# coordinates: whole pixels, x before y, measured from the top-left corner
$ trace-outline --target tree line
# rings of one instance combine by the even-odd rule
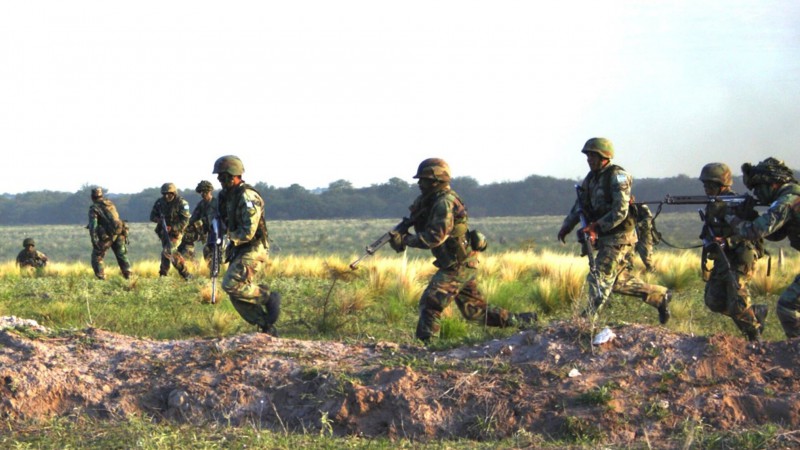
[[[358,189],[345,179],[333,182],[325,189],[315,192],[296,184],[281,189],[260,182],[253,185],[263,196],[266,202],[265,215],[269,220],[380,218],[400,218],[408,213],[408,207],[419,192],[417,185],[398,178],[393,178],[384,183]],[[543,215],[565,215],[575,199],[575,184],[581,181],[532,175],[521,181],[510,181],[481,185],[473,177],[457,177],[451,181],[452,186],[464,200],[472,217],[538,216]],[[39,191],[0,196],[0,225],[16,225],[81,224],[88,222],[88,208],[91,204],[90,193],[94,186],[84,185],[76,192]],[[662,200],[666,194],[681,195],[703,195],[702,185],[696,178],[680,175],[668,178],[634,180],[633,193],[638,201]],[[161,196],[159,186],[131,194],[109,194],[123,219],[132,222],[147,222],[154,202]],[[192,189],[179,191],[192,207],[201,199]],[[746,191],[739,176],[734,187],[740,194]],[[677,207],[670,207],[670,211],[679,211]]]

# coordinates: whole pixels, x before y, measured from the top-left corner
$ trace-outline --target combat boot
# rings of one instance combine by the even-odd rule
[[[758,323],[756,330],[758,334],[759,340],[764,330],[765,326],[765,320],[769,310],[768,305],[764,304],[755,304],[752,308],[754,315]]]
[[[188,270],[185,271],[180,273],[180,274],[183,278],[185,281],[189,281],[194,278],[193,277],[188,271]]]
[[[661,303],[658,307],[659,321],[662,325],[667,323],[669,320],[671,315],[668,306],[671,300],[672,295],[672,291],[668,290],[663,298]]]
[[[125,272],[122,273],[124,279],[128,280],[132,278],[133,273],[129,271]]]
[[[95,274],[96,278],[100,280],[105,280],[106,278],[104,273],[100,272]]]
[[[264,310],[265,316],[265,325],[261,327],[262,331],[273,336],[278,336],[275,324],[280,316],[281,306],[281,295],[277,292],[274,291],[270,292],[269,287],[263,284],[259,286],[261,293],[259,299],[259,303]]]
[[[529,329],[535,324],[538,319],[538,315],[534,312],[527,312],[521,313],[514,314],[514,320],[516,323],[518,328],[522,330]]]

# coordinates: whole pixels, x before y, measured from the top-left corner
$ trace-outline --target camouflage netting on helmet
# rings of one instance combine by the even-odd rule
[[[161,188],[161,192],[162,194],[171,193],[177,193],[177,189],[175,185],[176,184],[170,183],[164,183]]]
[[[31,246],[35,246],[35,242],[33,238],[25,238],[23,241],[23,247]]]
[[[195,192],[200,193],[206,192],[210,192],[214,190],[212,183],[208,181],[204,180],[200,182],[199,182],[195,189]]]
[[[702,168],[699,180],[703,182],[716,182],[723,186],[729,187],[733,185],[732,174],[730,169],[725,163],[709,163]]]
[[[797,182],[791,169],[786,166],[784,162],[772,157],[770,157],[754,165],[745,162],[742,166],[743,180],[748,189],[752,189],[759,184],[784,184],[788,182]]]

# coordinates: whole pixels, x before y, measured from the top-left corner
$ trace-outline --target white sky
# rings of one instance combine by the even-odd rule
[[[637,178],[698,174],[703,163],[725,161],[738,173],[741,164],[775,156],[800,169],[800,153],[794,147],[800,140],[800,3],[796,0],[589,1],[585,2],[485,1],[192,1],[4,1],[0,7],[0,143],[6,176],[0,180],[0,193],[48,190],[75,192],[85,184],[100,185],[114,193],[131,193],[169,181],[191,189],[203,178],[218,184],[210,173],[217,156],[234,153],[244,159],[246,180],[284,187],[296,183],[310,189],[344,178],[360,188],[398,177],[411,182],[418,163],[426,157],[445,157],[456,176],[472,176],[481,183],[521,180],[532,174],[569,178],[583,177],[588,169],[580,149],[588,137],[605,136],[615,142],[618,162]]]

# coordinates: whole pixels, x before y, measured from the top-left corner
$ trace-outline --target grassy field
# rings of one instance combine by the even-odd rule
[[[25,227],[0,227],[0,280],[0,314],[32,319],[55,330],[72,330],[91,326],[127,335],[160,339],[227,336],[256,330],[241,320],[218,286],[217,304],[210,305],[211,287],[206,268],[197,263],[192,270],[200,276],[186,283],[173,271],[165,278],[158,277],[158,242],[150,224],[133,224],[130,253],[136,276],[132,281],[122,279],[111,255],[107,260],[108,281],[95,280],[87,260],[90,248],[86,230],[77,226]],[[386,247],[353,272],[347,266],[365,246],[394,224],[394,220],[277,222],[269,225],[274,242],[271,263],[259,277],[284,295],[283,314],[278,324],[282,337],[353,342],[389,341],[413,345],[419,295],[434,271],[428,252],[414,250],[398,255]],[[473,221],[474,227],[487,233],[491,247],[482,257],[479,285],[492,303],[515,311],[536,311],[543,322],[574,317],[586,302],[584,279],[588,269],[585,258],[578,257],[578,244],[557,245],[555,236],[561,217],[496,218]],[[0,441],[7,448],[46,448],[65,447],[218,448],[219,441],[236,448],[314,446],[318,448],[418,448],[420,443],[335,439],[330,437],[277,435],[255,430],[233,431],[215,427],[200,431],[175,425],[154,425],[145,420],[110,425],[85,419],[55,419],[46,424],[5,424],[14,430]],[[660,245],[656,254],[657,274],[641,274],[647,280],[670,287],[676,294],[672,306],[673,317],[667,327],[675,331],[703,335],[718,333],[739,334],[730,319],[707,311],[702,299],[704,285],[699,276],[699,250],[675,250]],[[771,276],[766,277],[766,263],[761,261],[751,289],[755,303],[767,303],[771,309],[765,334],[766,340],[779,340],[785,337],[774,314],[775,299],[800,270],[800,260],[793,255],[777,265],[780,247],[770,243],[773,259]],[[516,330],[493,329],[465,323],[453,305],[445,313],[440,339],[435,342],[434,349],[449,348],[507,336]],[[657,311],[637,300],[614,296],[600,318],[603,323],[633,322],[657,325]],[[673,214],[661,217],[658,226],[672,244],[696,245],[698,231],[696,215]],[[53,262],[33,277],[20,274],[13,262],[23,237],[36,237],[39,249],[48,254]],[[476,442],[435,444],[431,448],[476,448]],[[532,443],[524,440],[492,445],[513,447]],[[135,445],[125,445],[138,433],[143,433]]]

